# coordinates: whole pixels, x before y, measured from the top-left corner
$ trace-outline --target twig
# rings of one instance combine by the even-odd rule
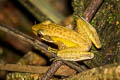
[[[72,68],[74,63],[75,64],[77,64],[72,62],[73,64],[68,63],[70,64],[67,63],[69,62],[67,62],[63,60],[64,61],[57,61],[53,63],[52,64],[49,69],[48,69],[46,73],[42,74],[44,75],[38,80],[48,80],[54,75],[61,65],[63,65],[63,62],[67,64],[70,66],[71,64]],[[74,66],[75,69],[76,67],[76,70],[81,70],[79,72],[83,71],[84,70],[79,64],[78,66]]]
[[[39,66],[34,66],[26,65],[12,64],[0,64],[0,70],[11,71],[24,72],[37,73],[44,73],[46,71],[48,71],[46,70],[50,67],[46,67],[44,66],[45,67]]]
[[[48,66],[33,66],[27,65],[13,64],[0,64],[0,70],[6,71],[10,71],[14,72],[12,71],[19,72],[23,72],[26,73],[24,72],[31,73],[37,73],[42,74],[46,72],[49,68]],[[55,75],[68,76],[76,72],[77,71],[75,71],[71,69],[65,65],[61,66],[55,74]],[[66,73],[69,71],[72,71],[70,73]],[[64,70],[64,71],[63,72],[63,70]],[[61,73],[62,73],[62,74],[61,75]]]
[[[72,61],[72,62],[67,61],[63,60],[63,62],[71,68],[77,71],[77,72],[81,72],[85,70],[87,70],[87,68],[85,66]],[[73,66],[73,64],[74,64],[74,65]]]
[[[55,73],[63,63],[62,61],[56,61],[52,63],[52,64],[46,73],[42,74],[44,75],[38,80],[49,80]]]
[[[103,0],[91,0],[91,2],[87,9],[85,11],[83,16],[89,23],[91,21],[97,11],[101,4],[102,4]]]

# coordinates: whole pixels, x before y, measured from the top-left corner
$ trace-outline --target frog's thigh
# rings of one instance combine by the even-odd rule
[[[88,23],[85,19],[81,18],[80,17],[77,21],[77,26],[79,34],[80,33],[84,30],[92,41],[98,49],[99,48],[101,47],[101,44],[97,33],[95,28],[93,27],[92,26],[92,25]]]
[[[65,60],[76,61],[80,61],[84,60],[91,59],[94,57],[94,54],[91,52],[79,51],[78,49],[78,51],[74,49],[75,50],[67,50],[69,49],[65,50],[66,49],[62,50],[61,50],[57,52],[57,55],[63,59]]]

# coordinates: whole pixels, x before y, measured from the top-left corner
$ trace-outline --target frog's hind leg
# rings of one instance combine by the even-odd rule
[[[94,55],[92,52],[81,51],[78,49],[63,49],[65,50],[61,50],[57,52],[57,56],[61,57],[63,60],[77,61],[79,61],[91,59],[95,56]]]
[[[87,33],[88,36],[90,40],[94,43],[97,48],[100,48],[101,46],[101,44],[97,33],[94,27],[92,27],[92,25],[88,23],[85,19],[81,17],[81,19],[80,17],[77,21],[77,28],[79,33],[84,32],[82,31],[86,31],[83,33]]]

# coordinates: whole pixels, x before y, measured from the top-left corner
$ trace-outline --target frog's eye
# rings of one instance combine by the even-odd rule
[[[39,36],[37,37],[41,37],[42,36],[41,33],[36,34]]]
[[[44,36],[44,34],[42,30],[39,30],[37,35],[40,37]]]

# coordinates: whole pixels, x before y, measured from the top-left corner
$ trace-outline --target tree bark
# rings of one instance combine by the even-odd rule
[[[120,35],[119,37],[120,33],[120,4],[119,6],[120,2],[119,0],[104,0],[104,1],[100,8],[97,12],[95,16],[91,22],[91,23],[96,29],[98,33],[102,44],[102,48],[98,50],[99,49],[94,48],[94,45],[91,50],[95,55],[95,58],[91,60],[87,61],[84,62],[88,65],[88,66],[92,68],[92,67],[103,66],[101,65],[111,64],[115,62],[120,63]],[[87,1],[83,0],[74,0],[73,7],[74,5],[74,12],[75,10],[74,14],[76,18],[76,16],[81,16],[81,15],[86,8],[85,8],[88,3],[84,3]],[[85,4],[81,6],[81,3],[83,3]]]

